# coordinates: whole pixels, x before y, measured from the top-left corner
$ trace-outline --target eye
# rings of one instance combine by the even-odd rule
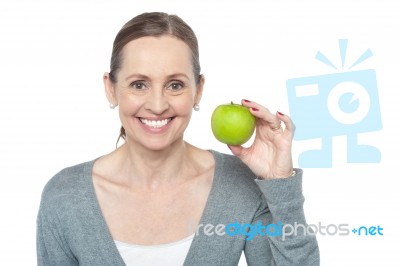
[[[130,86],[131,87],[137,90],[144,90],[146,87],[145,83],[142,81],[135,81],[131,83]]]
[[[184,86],[182,83],[178,82],[174,82],[169,85],[171,86],[169,86],[172,91],[177,91],[183,88]]]

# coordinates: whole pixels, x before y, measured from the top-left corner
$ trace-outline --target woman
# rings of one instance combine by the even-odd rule
[[[256,136],[253,144],[248,148],[229,146],[235,156],[198,149],[182,139],[193,109],[198,110],[204,84],[204,76],[200,74],[199,54],[196,36],[188,25],[178,17],[161,13],[144,13],[132,19],[118,33],[114,42],[110,72],[103,75],[106,94],[112,108],[119,106],[119,114],[122,125],[120,137],[125,140],[124,144],[110,153],[92,161],[64,169],[49,181],[43,192],[38,218],[38,265],[237,265],[243,250],[249,265],[319,265],[319,254],[315,235],[303,234],[283,237],[262,231],[249,237],[256,225],[305,224],[301,186],[302,171],[298,169],[292,170],[291,145],[294,128],[289,117],[281,113],[272,114],[268,109],[254,102],[246,100],[241,101],[257,119]],[[282,121],[285,125],[284,129],[280,126]]]

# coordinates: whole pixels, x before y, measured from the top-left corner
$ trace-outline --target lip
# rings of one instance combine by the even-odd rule
[[[173,122],[175,117],[156,117],[158,118],[152,117],[137,117],[139,123],[142,128],[147,132],[153,134],[159,134],[163,133],[168,130],[168,129]],[[160,121],[158,122],[154,122],[153,126],[144,123],[143,120],[148,121],[146,122],[153,121]],[[167,120],[166,124],[164,124],[166,119]]]

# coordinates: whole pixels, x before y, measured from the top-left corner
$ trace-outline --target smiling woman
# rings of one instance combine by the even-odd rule
[[[248,239],[246,235],[212,234],[196,231],[198,225],[220,224],[225,225],[235,222],[257,226],[261,224],[306,224],[303,208],[303,198],[301,186],[302,169],[293,169],[291,150],[293,130],[290,118],[279,112],[272,114],[266,107],[244,99],[242,103],[256,119],[256,136],[253,144],[247,148],[229,145],[234,155],[223,154],[216,151],[200,149],[183,140],[184,133],[189,123],[193,109],[197,110],[202,94],[205,78],[200,73],[199,55],[196,37],[191,28],[177,16],[158,12],[141,14],[129,21],[117,35],[113,47],[110,72],[103,75],[106,95],[111,107],[118,107],[123,144],[111,152],[96,159],[62,170],[48,182],[43,192],[37,223],[37,241],[38,265],[237,265],[243,250],[249,265],[319,265],[319,253],[315,235],[301,233],[282,239],[268,235],[258,236]],[[275,127],[282,122],[286,124],[284,128]]]
[[[114,42],[112,53],[109,77],[111,82],[116,83],[117,79],[117,72],[120,70],[124,47],[132,41],[144,37],[150,37],[170,36],[182,41],[184,45],[183,50],[185,51],[190,50],[192,69],[196,84],[201,82],[199,55],[198,42],[195,34],[190,27],[180,17],[173,15],[168,15],[157,12],[152,13],[147,13],[139,15],[130,21],[126,23],[117,35]],[[119,138],[125,138],[126,135],[124,126],[122,126]],[[156,61],[161,61],[161,58],[156,58]],[[130,74],[126,79],[132,78]]]

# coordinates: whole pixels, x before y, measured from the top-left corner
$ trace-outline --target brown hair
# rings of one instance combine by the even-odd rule
[[[192,53],[192,65],[195,78],[197,85],[200,81],[200,69],[198,42],[195,34],[189,25],[184,22],[181,18],[175,15],[171,15],[161,12],[153,12],[149,13],[144,13],[135,17],[126,23],[117,34],[113,44],[109,75],[111,82],[116,83],[117,81],[116,76],[121,66],[122,55],[121,54],[123,47],[129,42],[139,38],[148,36],[159,37],[163,35],[168,35],[176,37],[186,43],[189,47]],[[125,130],[121,125],[120,133],[117,142],[122,138],[125,139],[126,135]]]

